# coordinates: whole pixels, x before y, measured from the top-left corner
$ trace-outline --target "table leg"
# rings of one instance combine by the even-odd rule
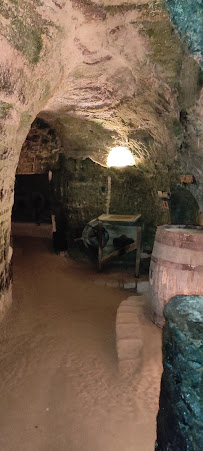
[[[135,276],[138,277],[139,277],[140,258],[141,242],[141,227],[137,227],[137,244],[136,259]]]

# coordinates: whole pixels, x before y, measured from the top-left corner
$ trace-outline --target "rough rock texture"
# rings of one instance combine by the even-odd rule
[[[23,144],[20,156],[16,173],[19,174],[39,174],[48,172],[51,169],[56,166],[58,161],[61,150],[61,146],[60,141],[54,130],[45,122],[37,118],[32,125],[25,141]]]
[[[203,122],[203,92],[200,98],[194,107],[190,108],[183,109],[181,122],[184,124],[184,135],[180,151],[179,151],[177,159],[177,165],[179,168],[180,173],[193,174],[197,182],[188,186],[189,190],[196,199],[199,205],[200,210],[202,218],[200,224],[203,224],[203,202],[202,198],[203,190]]]
[[[105,166],[109,149],[113,146],[127,144],[134,154],[137,166],[147,172],[149,178],[161,174],[167,178],[173,173],[173,181],[176,185],[180,169],[187,167],[196,175],[199,184],[194,195],[201,200],[203,177],[200,167],[201,155],[201,124],[200,117],[201,103],[197,104],[200,94],[202,82],[199,65],[191,56],[172,25],[164,2],[157,0],[129,0],[125,2],[121,0],[67,0],[0,0],[1,27],[0,78],[1,157],[0,168],[1,185],[0,200],[1,222],[0,245],[2,252],[1,273],[4,281],[9,270],[6,265],[10,236],[10,218],[13,199],[15,173],[21,149],[33,121],[37,115],[55,129],[63,147],[66,157],[88,157]]]
[[[168,304],[165,308],[166,323],[163,334],[163,362],[164,370],[161,383],[160,406],[157,421],[157,440],[156,449],[160,451],[199,451],[203,449],[203,437],[202,433],[203,427],[203,296],[175,296]]]
[[[158,187],[163,186],[167,187],[168,180],[161,177],[148,177],[148,174],[139,170],[135,167],[118,169],[113,168],[109,169],[95,163],[89,159],[84,160],[78,159],[79,160],[71,159],[65,160],[61,158],[53,174],[54,195],[56,200],[60,198],[63,204],[68,228],[75,232],[76,236],[80,236],[82,230],[87,222],[103,213],[106,213],[107,195],[107,181],[109,174],[111,177],[111,191],[110,212],[113,214],[130,214],[141,213],[143,222],[145,227],[143,231],[143,243],[151,249],[153,245],[153,238],[157,224],[170,222],[169,211],[164,208],[161,200],[157,194]]]
[[[194,1],[192,0],[167,0],[168,7],[171,15],[172,19],[177,26],[181,35],[187,40],[191,51],[195,54],[203,65],[203,36],[202,32],[203,22],[203,4],[201,0]]]

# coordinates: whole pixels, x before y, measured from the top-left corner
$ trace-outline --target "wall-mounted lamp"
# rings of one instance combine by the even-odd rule
[[[107,160],[107,166],[110,167],[122,167],[131,166],[135,164],[135,161],[133,156],[129,149],[125,148],[127,147],[118,146],[113,148],[112,149],[109,154]],[[108,176],[107,200],[106,211],[107,214],[109,214],[110,209],[111,193],[111,176]]]
[[[113,148],[112,149],[109,154],[107,160],[107,166],[110,167],[120,167],[131,166],[135,164],[135,161],[133,156],[129,149],[128,149],[125,147],[118,146]]]

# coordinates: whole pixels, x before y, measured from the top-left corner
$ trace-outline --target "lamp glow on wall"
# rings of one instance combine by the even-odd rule
[[[121,167],[132,166],[136,163],[133,156],[129,149],[125,148],[127,147],[118,146],[113,148],[112,149],[109,153],[107,160],[107,166],[110,167]],[[109,214],[110,209],[111,191],[111,176],[108,176],[108,182],[107,199],[106,210],[106,214]]]
[[[132,154],[129,149],[125,148],[127,147],[118,146],[113,148],[112,149],[109,153],[107,160],[107,166],[110,167],[120,167],[131,166],[135,164],[134,158]]]

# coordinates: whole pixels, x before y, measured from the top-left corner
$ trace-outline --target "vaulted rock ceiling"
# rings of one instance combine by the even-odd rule
[[[88,157],[105,166],[109,148],[118,145],[126,145],[133,151],[138,167],[155,180],[160,173],[163,181],[166,175],[186,171],[195,175],[197,182],[194,188],[196,198],[201,202],[203,190],[202,111],[202,74],[199,63],[201,56],[201,39],[198,34],[201,27],[201,2],[195,2],[195,9],[192,0],[166,0],[94,0],[0,0],[0,18],[1,22],[0,39],[0,125],[1,129],[0,160],[0,212],[1,218],[0,241],[1,286],[0,299],[0,313],[11,300],[10,281],[11,254],[9,250],[11,210],[13,206],[15,174],[22,146],[36,117],[42,119],[54,129],[65,157]],[[169,11],[180,32],[175,29],[170,19]]]
[[[27,0],[16,1],[6,0],[0,3],[0,11],[2,20],[1,55],[1,114],[5,127],[5,143],[8,153],[12,153],[16,164],[21,147],[33,120],[38,115],[55,128],[61,140],[65,153],[70,156],[87,156],[104,165],[111,146],[127,144],[141,163],[149,161],[156,165],[168,165],[172,164],[183,141],[184,130],[180,122],[180,111],[187,111],[194,107],[200,93],[200,70],[198,65],[189,54],[186,47],[171,24],[169,15],[164,1],[129,0],[125,3],[120,0],[74,0],[70,1],[54,0],[39,1]],[[15,156],[12,150],[15,145]]]

